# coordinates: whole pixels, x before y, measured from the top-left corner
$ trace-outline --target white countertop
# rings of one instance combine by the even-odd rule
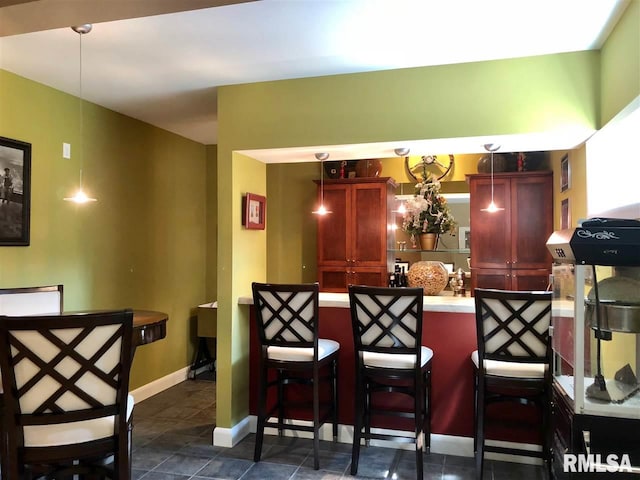
[[[475,307],[474,298],[470,297],[455,297],[449,293],[449,295],[431,296],[424,296],[423,307],[423,311],[438,312],[467,313],[475,313]],[[336,293],[320,292],[319,297],[319,307],[349,308],[349,299],[347,293]],[[238,304],[253,305],[253,298],[250,296],[241,296],[238,300]]]

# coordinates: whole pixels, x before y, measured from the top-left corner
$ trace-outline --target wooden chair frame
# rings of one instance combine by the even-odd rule
[[[318,347],[319,293],[318,283],[310,284],[269,284],[253,282],[252,287],[260,348],[259,371],[258,414],[254,461],[260,461],[265,427],[276,427],[281,436],[284,429],[312,432],[314,448],[314,468],[319,470],[319,430],[324,423],[331,418],[334,442],[338,439],[338,406],[337,393],[338,371],[338,350],[320,360]],[[313,418],[312,425],[285,423],[285,411],[291,407],[306,407],[307,404],[300,405],[288,401],[285,386],[295,384],[312,385],[312,402]],[[270,347],[301,348],[313,349],[313,357],[312,361],[286,360],[269,358],[268,351]],[[320,386],[323,381],[328,381],[331,391],[331,400],[328,405],[320,399]],[[271,408],[267,408],[267,393],[272,386],[277,388],[277,401]],[[275,370],[277,374],[274,380],[269,381],[269,370]],[[278,421],[267,420],[277,412]],[[295,307],[293,303],[303,298],[302,303]]]
[[[127,310],[19,317],[0,316],[0,363],[4,393],[4,421],[7,442],[6,455],[7,479],[57,479],[71,478],[75,475],[97,475],[101,478],[124,480],[131,478],[131,418],[127,416],[129,375],[132,358],[132,337],[133,311]],[[69,425],[73,423],[106,419],[113,422],[113,434],[77,443],[64,441],[59,444],[33,444],[27,441],[35,435],[27,430],[37,428],[59,431],[62,424]],[[77,381],[97,383],[94,394],[85,382],[78,385]],[[24,374],[24,362],[32,366],[31,376]],[[113,456],[114,462],[113,470],[105,465],[105,460]],[[100,343],[95,336],[110,335]],[[46,348],[50,353],[43,357],[41,349]],[[26,341],[37,336],[38,342]],[[39,346],[38,351],[32,350],[30,346]]]
[[[428,453],[430,449],[431,421],[431,379],[432,359],[428,360],[422,367],[423,288],[394,288],[358,286],[350,285],[349,295],[355,354],[355,409],[351,475],[357,475],[361,442],[364,437],[367,446],[371,439],[390,440],[415,443],[417,478],[423,478],[423,449]],[[374,433],[370,430],[372,415],[387,415],[414,419],[414,435],[408,436]],[[364,359],[366,352],[394,355],[414,355],[415,363],[414,368],[385,368],[366,365]],[[375,407],[372,401],[373,394],[378,392],[399,393],[410,396],[414,401],[412,411],[408,412]],[[375,310],[370,309],[369,305],[375,305]]]
[[[478,365],[483,368],[474,368],[475,423],[474,450],[476,458],[476,474],[478,479],[483,479],[484,452],[489,452],[538,457],[545,461],[551,475],[551,454],[552,376],[552,347],[549,327],[551,323],[551,292],[512,291],[475,288],[474,293],[476,312],[476,325],[478,349]],[[542,416],[542,435],[543,443],[541,451],[485,445],[486,408],[489,403],[516,402],[522,404],[533,404],[540,409]],[[524,364],[538,364],[544,366],[544,376],[532,378],[493,375],[486,372],[485,361],[494,361]]]
[[[15,303],[24,303],[20,310],[20,314],[28,315],[42,313],[41,309],[30,301],[35,297],[57,293],[59,298],[57,309],[49,313],[62,313],[63,309],[64,295],[64,289],[62,284],[54,285],[31,287],[26,287],[4,288],[0,289],[0,315],[6,315],[11,314],[16,309],[14,304],[10,308],[6,308],[6,300],[10,295],[15,300],[20,299],[20,302],[12,302]],[[0,470],[2,479],[8,477],[6,461],[8,457],[6,432],[4,427],[3,400],[2,390],[0,387]]]

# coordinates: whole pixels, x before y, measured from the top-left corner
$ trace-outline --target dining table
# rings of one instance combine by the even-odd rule
[[[133,343],[134,347],[151,343],[166,337],[166,324],[168,320],[168,314],[159,311],[143,310],[137,310],[133,309]]]

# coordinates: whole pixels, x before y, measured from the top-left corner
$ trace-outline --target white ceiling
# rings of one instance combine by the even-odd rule
[[[518,57],[600,48],[630,0],[263,0],[182,12],[95,23],[92,33],[83,36],[82,98],[205,144],[217,144],[216,88],[220,85]],[[79,35],[66,27],[0,37],[0,68],[75,95],[79,95]],[[586,139],[593,132],[573,132],[571,136],[549,138],[542,134],[496,139],[443,139],[424,141],[348,146],[311,146],[307,149],[246,152],[268,162],[286,161],[322,150],[331,151],[333,159],[364,158],[393,155],[395,146],[410,146],[413,153],[445,152],[466,153],[480,152],[484,142],[502,143],[504,151],[546,150],[572,148]],[[33,7],[37,16],[38,1],[4,9]]]

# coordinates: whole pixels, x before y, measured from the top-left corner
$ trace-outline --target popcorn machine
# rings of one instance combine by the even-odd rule
[[[560,463],[564,453],[601,454],[600,459],[614,453],[618,459],[622,455],[631,460],[634,472],[640,474],[640,385],[638,378],[640,367],[640,221],[635,220],[595,218],[583,221],[577,228],[555,231],[546,243],[554,261],[552,272],[553,298],[552,302],[553,322],[552,342],[554,353],[554,458]],[[558,478],[573,478],[565,471],[556,471]]]

